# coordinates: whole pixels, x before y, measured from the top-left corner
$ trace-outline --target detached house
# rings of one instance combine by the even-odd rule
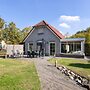
[[[50,25],[46,22],[44,20],[38,23],[39,24],[34,25],[32,29],[26,37],[23,42],[24,42],[24,46],[25,54],[27,54],[27,51],[33,51],[31,50],[39,52],[37,51],[39,51],[44,55],[55,55],[59,56],[61,54],[68,54],[66,53],[71,54],[79,54],[77,53],[83,54],[84,52],[84,43],[85,39],[84,38],[68,39],[63,39],[65,38],[63,34],[62,36],[62,32],[61,34],[57,29]]]

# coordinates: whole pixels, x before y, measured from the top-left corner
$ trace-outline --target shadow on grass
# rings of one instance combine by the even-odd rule
[[[68,65],[70,66],[82,68],[85,68],[90,69],[90,64],[86,64],[76,63],[72,63]]]

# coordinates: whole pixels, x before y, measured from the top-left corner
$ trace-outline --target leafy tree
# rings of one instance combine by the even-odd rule
[[[25,27],[21,32],[22,38],[22,42],[23,40],[28,34],[32,28],[30,25],[29,27]]]
[[[21,43],[20,42],[20,30],[16,27],[15,23],[11,22],[10,24],[9,22],[8,29],[8,33],[9,41],[13,44]]]
[[[2,29],[3,28],[5,24],[4,19],[0,18],[0,29]]]
[[[86,55],[90,55],[90,27],[89,27],[85,30],[79,31],[75,34],[70,37],[72,38],[85,38],[85,51]]]
[[[28,33],[29,33],[32,28],[31,26],[27,27],[26,27],[21,31],[24,37],[26,37]]]
[[[0,42],[2,39],[2,31],[4,27],[5,24],[4,19],[0,18]]]
[[[89,26],[86,30],[86,31],[90,33],[90,28]]]
[[[15,23],[11,22],[12,23],[8,23],[10,24],[6,26],[8,27],[5,27],[2,33],[3,39],[6,43],[13,44],[17,44],[21,42],[20,39],[21,35],[20,37],[20,30],[16,27]]]

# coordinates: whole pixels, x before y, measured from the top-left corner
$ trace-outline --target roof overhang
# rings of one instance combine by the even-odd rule
[[[85,43],[85,38],[70,38],[66,39],[62,39],[59,41],[64,42],[71,42],[84,41]]]

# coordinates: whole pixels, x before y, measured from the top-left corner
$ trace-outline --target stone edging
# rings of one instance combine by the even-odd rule
[[[57,69],[61,71],[61,72],[67,76],[72,80],[74,81],[79,85],[85,88],[87,88],[87,90],[90,90],[90,80],[80,75],[69,69],[64,66],[57,66],[55,65]]]

